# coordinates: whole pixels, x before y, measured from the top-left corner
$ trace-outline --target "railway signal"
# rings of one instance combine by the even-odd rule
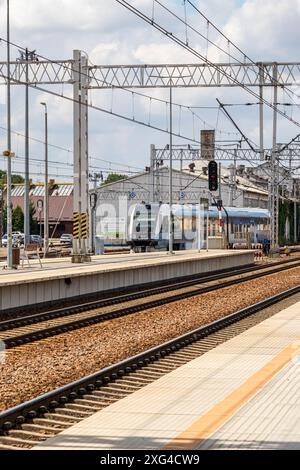
[[[218,164],[214,161],[213,160],[209,162],[208,167],[208,174],[209,190],[212,191],[217,191],[218,189]]]

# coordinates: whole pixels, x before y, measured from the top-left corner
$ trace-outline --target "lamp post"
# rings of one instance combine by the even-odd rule
[[[45,137],[45,182],[44,187],[45,191],[44,200],[44,258],[45,258],[48,250],[49,238],[49,198],[48,175],[48,117],[47,104],[44,102],[39,103],[44,107],[44,115]]]

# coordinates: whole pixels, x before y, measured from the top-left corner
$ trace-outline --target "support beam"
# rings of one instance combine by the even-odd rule
[[[264,84],[264,75],[263,64],[261,64],[261,67],[259,71],[259,93],[260,97],[259,112],[259,128],[260,146],[261,158],[263,161],[264,157],[264,101],[263,103],[264,97],[264,92],[263,88]]]
[[[157,88],[162,87],[169,88],[170,79],[174,88],[181,87],[189,88],[194,87],[239,87],[238,83],[232,83],[228,76],[238,81],[242,86],[255,87],[262,85],[266,87],[273,87],[272,77],[274,62],[258,62],[257,64],[247,63],[243,64],[233,63],[216,63],[214,67],[204,63],[196,64],[177,64],[163,65],[159,64],[149,65],[112,65],[106,66],[100,65],[90,66],[87,71],[90,79],[89,88]],[[43,85],[66,83],[70,85],[74,83],[73,71],[74,59],[62,60],[44,60],[40,57],[38,62],[29,64],[29,83]],[[300,62],[283,62],[277,64],[278,70],[278,86],[292,86],[300,82]],[[26,74],[26,61],[11,61],[10,76],[14,85],[14,80],[25,82]],[[6,83],[7,71],[7,66],[6,62],[0,62],[0,75],[3,79],[3,83]],[[262,67],[264,72],[260,79],[260,71]]]
[[[277,80],[278,72],[276,63],[273,68],[274,90],[274,94],[273,101],[274,99],[273,126],[273,144],[271,160],[271,168],[270,187],[269,191],[270,199],[271,230],[271,249],[276,250],[279,245],[279,183],[278,174],[279,168],[277,150],[277,113],[278,91]]]
[[[126,65],[94,66],[90,67],[91,84],[90,88],[154,88],[161,87],[168,88],[171,79],[174,87],[234,87],[239,86],[228,77],[230,77],[248,87],[262,85],[268,87],[273,86],[273,81],[272,77],[274,62],[260,62],[256,64],[248,63],[242,64],[234,63],[230,64],[226,63],[217,63],[214,67],[205,63],[195,64],[145,65]],[[300,77],[300,63],[278,63],[278,86],[292,86]],[[260,71],[262,66],[264,72],[260,77]]]
[[[215,154],[214,159],[217,160],[223,160],[230,161],[241,160],[246,161],[248,160],[260,162],[261,160],[261,155],[260,151],[254,151],[250,149],[240,148],[228,148],[230,147],[223,148],[219,147],[214,149]],[[201,149],[184,147],[180,148],[173,148],[173,161],[188,161],[201,160]],[[283,152],[278,151],[278,156],[279,160],[289,161],[290,156],[290,152],[292,152],[292,160],[295,162],[300,160],[300,147],[291,149],[287,149]],[[155,157],[156,161],[161,160],[167,161],[169,158],[169,148],[155,148]],[[272,153],[272,149],[265,149],[264,151],[265,159],[268,155],[270,157]]]
[[[74,102],[73,106],[74,124],[74,189],[73,218],[79,220],[79,228],[74,230],[73,251],[73,262],[88,261],[89,233],[88,229],[89,225],[88,220],[89,208],[88,185],[88,90],[87,88],[88,78],[86,74],[87,66],[87,59],[79,50],[75,50],[73,60],[73,73],[74,83],[73,92]]]

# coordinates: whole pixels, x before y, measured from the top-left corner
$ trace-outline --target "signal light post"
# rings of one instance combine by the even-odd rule
[[[212,193],[213,192],[218,190],[218,164],[214,161],[213,160],[209,162],[208,167],[208,179],[209,189]]]

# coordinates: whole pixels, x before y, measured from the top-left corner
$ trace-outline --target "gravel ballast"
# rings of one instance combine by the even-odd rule
[[[175,337],[277,293],[299,285],[300,275],[300,268],[295,268],[284,272],[267,276],[258,280],[246,281],[240,284],[172,303],[120,318],[59,335],[42,341],[18,347],[5,352],[4,361],[0,366],[1,377],[0,382],[0,411],[4,410],[89,374]]]

